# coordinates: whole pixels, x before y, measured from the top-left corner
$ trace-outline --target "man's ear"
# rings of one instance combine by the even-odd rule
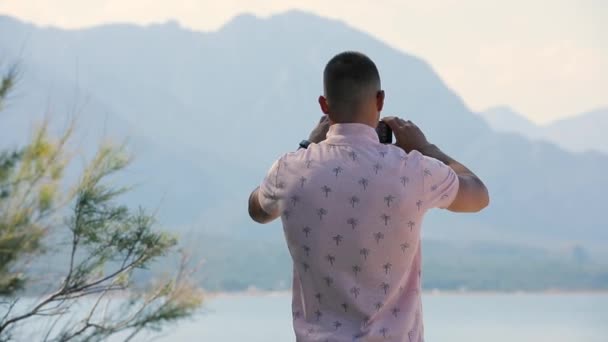
[[[329,114],[329,106],[327,100],[323,95],[319,96],[318,101],[321,109],[324,114]]]
[[[376,104],[378,112],[381,112],[383,108],[385,96],[385,92],[382,90],[381,90],[377,92],[376,99]]]

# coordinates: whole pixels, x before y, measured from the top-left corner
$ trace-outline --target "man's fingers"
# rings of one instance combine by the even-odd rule
[[[394,131],[396,130],[401,126],[399,122],[399,118],[392,116],[388,116],[390,117],[386,117],[382,118],[383,123],[384,122]]]

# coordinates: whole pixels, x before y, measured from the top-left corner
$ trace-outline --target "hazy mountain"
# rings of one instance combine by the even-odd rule
[[[259,183],[274,160],[284,152],[294,150],[320,117],[316,99],[322,88],[322,69],[329,58],[342,50],[360,50],[370,55],[379,67],[387,96],[385,114],[404,116],[418,123],[432,141],[476,171],[487,183],[492,196],[491,206],[480,215],[459,215],[436,211],[426,220],[425,238],[460,240],[489,240],[550,246],[576,240],[587,246],[603,246],[608,239],[603,215],[608,178],[603,175],[608,168],[608,156],[591,153],[570,153],[553,144],[531,141],[517,134],[496,133],[477,115],[471,112],[423,60],[394,49],[374,38],[342,23],[295,11],[262,19],[247,15],[239,16],[215,32],[193,32],[173,22],[159,25],[141,26],[118,24],[79,30],[65,30],[35,26],[6,17],[0,17],[0,49],[4,62],[19,60],[23,73],[18,89],[7,111],[0,114],[0,144],[24,141],[32,120],[51,106],[50,116],[60,122],[75,107],[80,114],[80,125],[87,133],[79,137],[83,150],[90,152],[99,136],[121,137],[128,135],[138,159],[124,180],[140,185],[129,201],[160,209],[162,223],[185,232],[204,233],[247,241],[233,258],[248,258],[248,246],[282,240],[279,223],[266,227],[256,225],[247,217],[246,202],[249,192]]]
[[[480,113],[481,115],[492,128],[498,131],[518,133],[530,138],[537,138],[539,127],[511,108],[507,106],[496,106],[488,109]]]
[[[491,108],[480,113],[480,114],[493,129],[502,132],[507,132],[518,133],[535,140],[544,140],[554,143],[567,150],[575,152],[580,152],[596,150],[608,154],[608,138],[605,133],[608,129],[608,108],[601,108],[564,119],[552,122],[545,125],[536,125],[517,112],[506,106],[500,106]]]
[[[601,108],[569,118],[553,122],[546,126],[542,126],[543,137],[573,151],[597,150],[608,154],[608,135],[605,133],[608,132],[608,108]]]

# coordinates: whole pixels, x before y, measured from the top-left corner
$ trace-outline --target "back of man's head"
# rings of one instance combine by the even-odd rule
[[[370,101],[375,101],[377,95],[381,88],[379,72],[373,61],[363,53],[347,51],[339,54],[333,57],[327,64],[324,71],[324,88],[325,94],[333,119],[337,121],[345,122],[349,121],[350,117],[358,115],[361,107]]]

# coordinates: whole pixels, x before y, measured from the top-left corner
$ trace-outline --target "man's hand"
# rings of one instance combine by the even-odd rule
[[[430,145],[422,131],[415,124],[410,121],[406,121],[400,118],[391,116],[383,118],[381,120],[388,124],[394,133],[396,140],[396,145],[404,150],[408,153],[413,150],[417,150],[419,151],[429,145]]]
[[[319,143],[324,140],[326,139],[326,135],[329,129],[330,123],[329,117],[327,115],[323,115],[320,120],[318,124],[313,130],[310,135],[308,140],[313,143]]]

